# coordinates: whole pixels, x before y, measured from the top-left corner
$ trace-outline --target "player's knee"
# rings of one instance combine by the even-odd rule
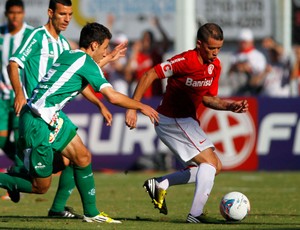
[[[48,190],[50,186],[50,183],[40,183],[33,181],[32,188],[32,193],[39,194],[43,194],[47,193]]]
[[[80,167],[84,167],[88,166],[91,162],[91,154],[87,149],[86,151],[82,151],[81,153],[76,155],[76,158],[75,158],[73,163],[78,166]]]

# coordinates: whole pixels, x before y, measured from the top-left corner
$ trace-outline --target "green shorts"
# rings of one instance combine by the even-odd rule
[[[65,114],[61,114],[63,120],[61,126],[59,130],[55,130],[50,126],[41,118],[33,113],[26,105],[22,110],[20,118],[20,125],[19,129],[20,131],[19,144],[22,151],[24,163],[25,166],[28,170],[31,176],[39,178],[43,178],[48,177],[52,174],[53,168],[54,150],[59,151],[63,150],[76,134],[76,126],[69,120]],[[50,144],[51,134],[56,133],[54,140],[52,138],[52,142]]]
[[[0,99],[0,115],[1,119],[0,126],[0,131],[6,130],[9,131],[13,130],[18,128],[19,118],[15,115],[14,108],[14,99],[8,100],[4,100]]]
[[[52,143],[52,147],[54,151],[56,151],[61,152],[75,136],[77,131],[78,127],[74,125],[70,119],[68,118],[66,114],[61,111],[60,112],[59,116],[60,118],[61,123],[62,121],[61,127],[60,127],[53,132],[51,132],[49,141]],[[54,140],[51,139],[54,137]]]

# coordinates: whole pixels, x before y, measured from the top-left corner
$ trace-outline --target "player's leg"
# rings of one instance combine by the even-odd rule
[[[214,147],[212,143],[208,138],[199,125],[198,122],[191,118],[177,119],[172,119],[161,116],[160,119],[159,125],[155,127],[157,133],[160,138],[183,164],[188,164],[193,163],[202,167],[193,167],[188,170],[182,172],[178,172],[162,177],[159,186],[166,189],[170,184],[182,184],[195,181],[196,183],[196,189],[195,196],[198,200],[199,194],[203,191],[197,192],[199,191],[198,187],[210,192],[211,191],[215,175],[217,172],[216,168],[220,169],[221,165],[219,160],[213,152]],[[202,212],[198,215],[201,215],[205,204],[208,198],[206,194],[202,194],[200,198],[204,204],[194,202],[191,210],[195,216],[199,212]],[[203,154],[201,159],[195,158],[200,154],[198,153],[206,150],[206,148],[210,150],[212,154]],[[206,165],[204,164],[200,165],[200,162],[207,163]],[[197,209],[197,212],[193,211]]]
[[[143,186],[145,187],[154,205],[154,207],[159,209],[160,213],[167,214],[168,210],[167,209],[165,197],[166,197],[166,191],[168,187],[174,185],[191,183],[195,182],[195,176],[197,171],[197,167],[188,167],[184,170],[182,170],[160,177],[156,178],[152,178],[145,181]],[[160,114],[160,121],[158,126],[155,126],[155,130],[157,134],[164,144],[169,147],[169,148],[181,162],[184,165],[189,165],[185,161],[192,158],[191,156],[186,156],[182,157],[180,154],[186,152],[186,145],[190,144],[185,142],[186,137],[180,142],[176,141],[182,136],[182,129],[178,125],[175,119],[166,117]],[[190,141],[188,138],[188,142]],[[192,164],[196,166],[198,165]]]
[[[209,148],[202,151],[196,156],[192,159],[199,165],[196,177],[196,180],[194,196],[192,204],[189,215],[188,214],[187,222],[197,223],[198,222],[209,222],[210,220],[203,215],[203,211],[205,204],[206,204],[214,184],[214,180],[217,170],[218,166],[220,162],[216,154],[214,153],[212,148]]]
[[[23,157],[24,167],[27,169],[28,173],[32,179],[28,178],[27,176],[25,180],[21,180],[7,181],[14,184],[10,185],[7,193],[12,194],[19,192],[30,192],[40,194],[46,193],[51,183],[51,177],[53,169],[53,154],[52,147],[49,142],[49,138],[50,134],[49,126],[40,118],[31,112],[29,108],[25,106],[22,110],[20,118],[20,124],[19,128],[20,132],[20,136],[18,142]],[[13,173],[9,176],[16,178],[20,176]],[[28,182],[32,183],[31,184],[32,190],[30,191]],[[25,191],[23,191],[23,187]]]
[[[186,184],[190,183],[194,183],[196,178],[196,175],[198,168],[196,165],[191,165],[182,170],[177,171],[173,173],[162,176],[161,177],[151,178],[145,181],[143,186],[146,190],[148,193],[154,204],[154,207],[159,209],[160,213],[167,215],[168,211],[165,198],[167,193],[167,190],[170,186]]]
[[[75,187],[74,174],[74,170],[72,165],[70,165],[70,161],[66,158],[62,156],[61,152],[76,134],[77,127],[75,126],[63,112],[60,113],[61,124],[60,129],[57,129],[57,133],[55,133],[55,138],[52,143],[52,147],[56,152],[54,155],[54,165],[62,165],[62,161],[64,167],[58,171],[62,170],[60,176],[58,187],[51,207],[48,212],[48,216],[51,217],[74,218],[83,218],[83,216],[76,213],[73,208],[66,206],[67,201]]]
[[[163,188],[161,189],[167,190],[170,186],[186,184],[193,183],[195,183],[198,170],[198,166],[196,165],[190,165],[183,169],[170,174],[165,175],[157,178],[155,178],[158,185],[158,187]],[[219,159],[218,162],[218,163],[216,175],[221,171],[221,163]]]
[[[51,184],[52,165],[53,157],[51,146],[39,146],[32,149],[27,147],[24,151],[25,152],[24,157],[25,155],[24,161],[29,163],[27,164],[28,174],[20,173],[4,173],[0,174],[0,187],[7,189],[8,193],[10,197],[13,202],[18,202],[20,198],[20,192],[26,193],[30,193],[43,194],[47,192]]]
[[[20,198],[20,192],[28,193],[32,193],[32,182],[30,177],[28,175],[27,177],[19,175],[19,176],[14,175],[10,175],[6,173],[0,173],[0,187],[6,189],[11,200],[12,201],[16,203],[19,202]]]
[[[122,222],[112,219],[102,212],[100,213],[96,206],[96,194],[95,189],[94,178],[91,165],[91,154],[84,145],[82,141],[77,134],[70,142],[62,152],[62,154],[68,158],[73,162],[74,166],[74,173],[75,183],[78,190],[80,194],[84,212],[84,221],[89,222],[95,222],[118,223]]]
[[[69,159],[63,157],[61,153],[57,152],[54,155],[54,160],[53,165],[59,166],[61,167],[55,167],[53,174],[54,173],[61,171],[61,173],[59,179],[58,187],[51,207],[48,212],[48,216],[51,217],[58,218],[56,217],[65,218],[70,218],[81,219],[84,217],[81,215],[77,214],[73,208],[66,205],[67,200],[75,187],[75,185],[73,167],[70,163]]]
[[[193,183],[195,183],[197,171],[198,171],[198,166],[196,165],[189,165],[189,166],[181,170],[174,172],[170,174],[165,175],[161,177],[156,178],[156,180],[158,184],[158,186],[166,190],[171,186],[178,185]]]

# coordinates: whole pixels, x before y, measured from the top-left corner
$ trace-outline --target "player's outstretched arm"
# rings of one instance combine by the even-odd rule
[[[96,105],[99,108],[100,112],[106,121],[106,125],[109,126],[113,125],[112,124],[112,115],[106,106],[97,98],[89,87],[87,87],[82,91],[82,95],[88,100],[92,103]]]
[[[144,74],[138,83],[138,84],[133,95],[133,99],[139,101],[141,100],[143,96],[145,91],[147,90],[154,80],[158,78],[158,77],[154,69],[155,68],[152,68]],[[125,121],[126,125],[131,129],[136,128],[137,121],[137,117],[136,110],[128,109],[126,112]]]
[[[149,117],[152,123],[157,122],[159,120],[157,111],[151,107],[138,101],[132,99],[123,94],[120,93],[116,91],[111,87],[106,87],[102,89],[101,88],[101,92],[108,101],[113,104],[124,108],[138,110],[145,115]]]
[[[22,108],[27,102],[27,101],[23,92],[22,87],[22,86],[19,75],[19,66],[16,62],[12,61],[10,61],[7,67],[7,69],[12,86],[15,93],[15,96],[14,107],[16,115],[19,116],[20,112]]]
[[[231,111],[237,113],[243,113],[248,111],[248,104],[247,100],[235,101],[231,101],[222,99],[218,97],[206,96],[204,96],[202,101],[205,106],[212,109],[219,110],[224,110]]]

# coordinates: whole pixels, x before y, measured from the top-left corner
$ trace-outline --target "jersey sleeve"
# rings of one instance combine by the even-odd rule
[[[86,61],[83,75],[84,77],[87,81],[92,87],[95,91],[96,92],[100,92],[103,88],[108,87],[112,87],[112,85],[108,82],[103,73],[101,69],[92,59],[88,58]]]
[[[43,38],[40,38],[38,33],[37,30],[36,30],[26,33],[21,43],[21,44],[16,51],[12,56],[10,59],[10,61],[15,61],[22,69],[24,68],[24,64],[33,56],[38,52],[41,50],[40,43],[41,42],[37,42]]]
[[[183,53],[175,56],[171,58],[166,61],[155,66],[154,68],[157,74],[160,79],[167,78],[168,78],[174,75],[180,75],[180,73],[185,73],[186,69],[190,67],[187,66],[187,62],[186,58]]]

